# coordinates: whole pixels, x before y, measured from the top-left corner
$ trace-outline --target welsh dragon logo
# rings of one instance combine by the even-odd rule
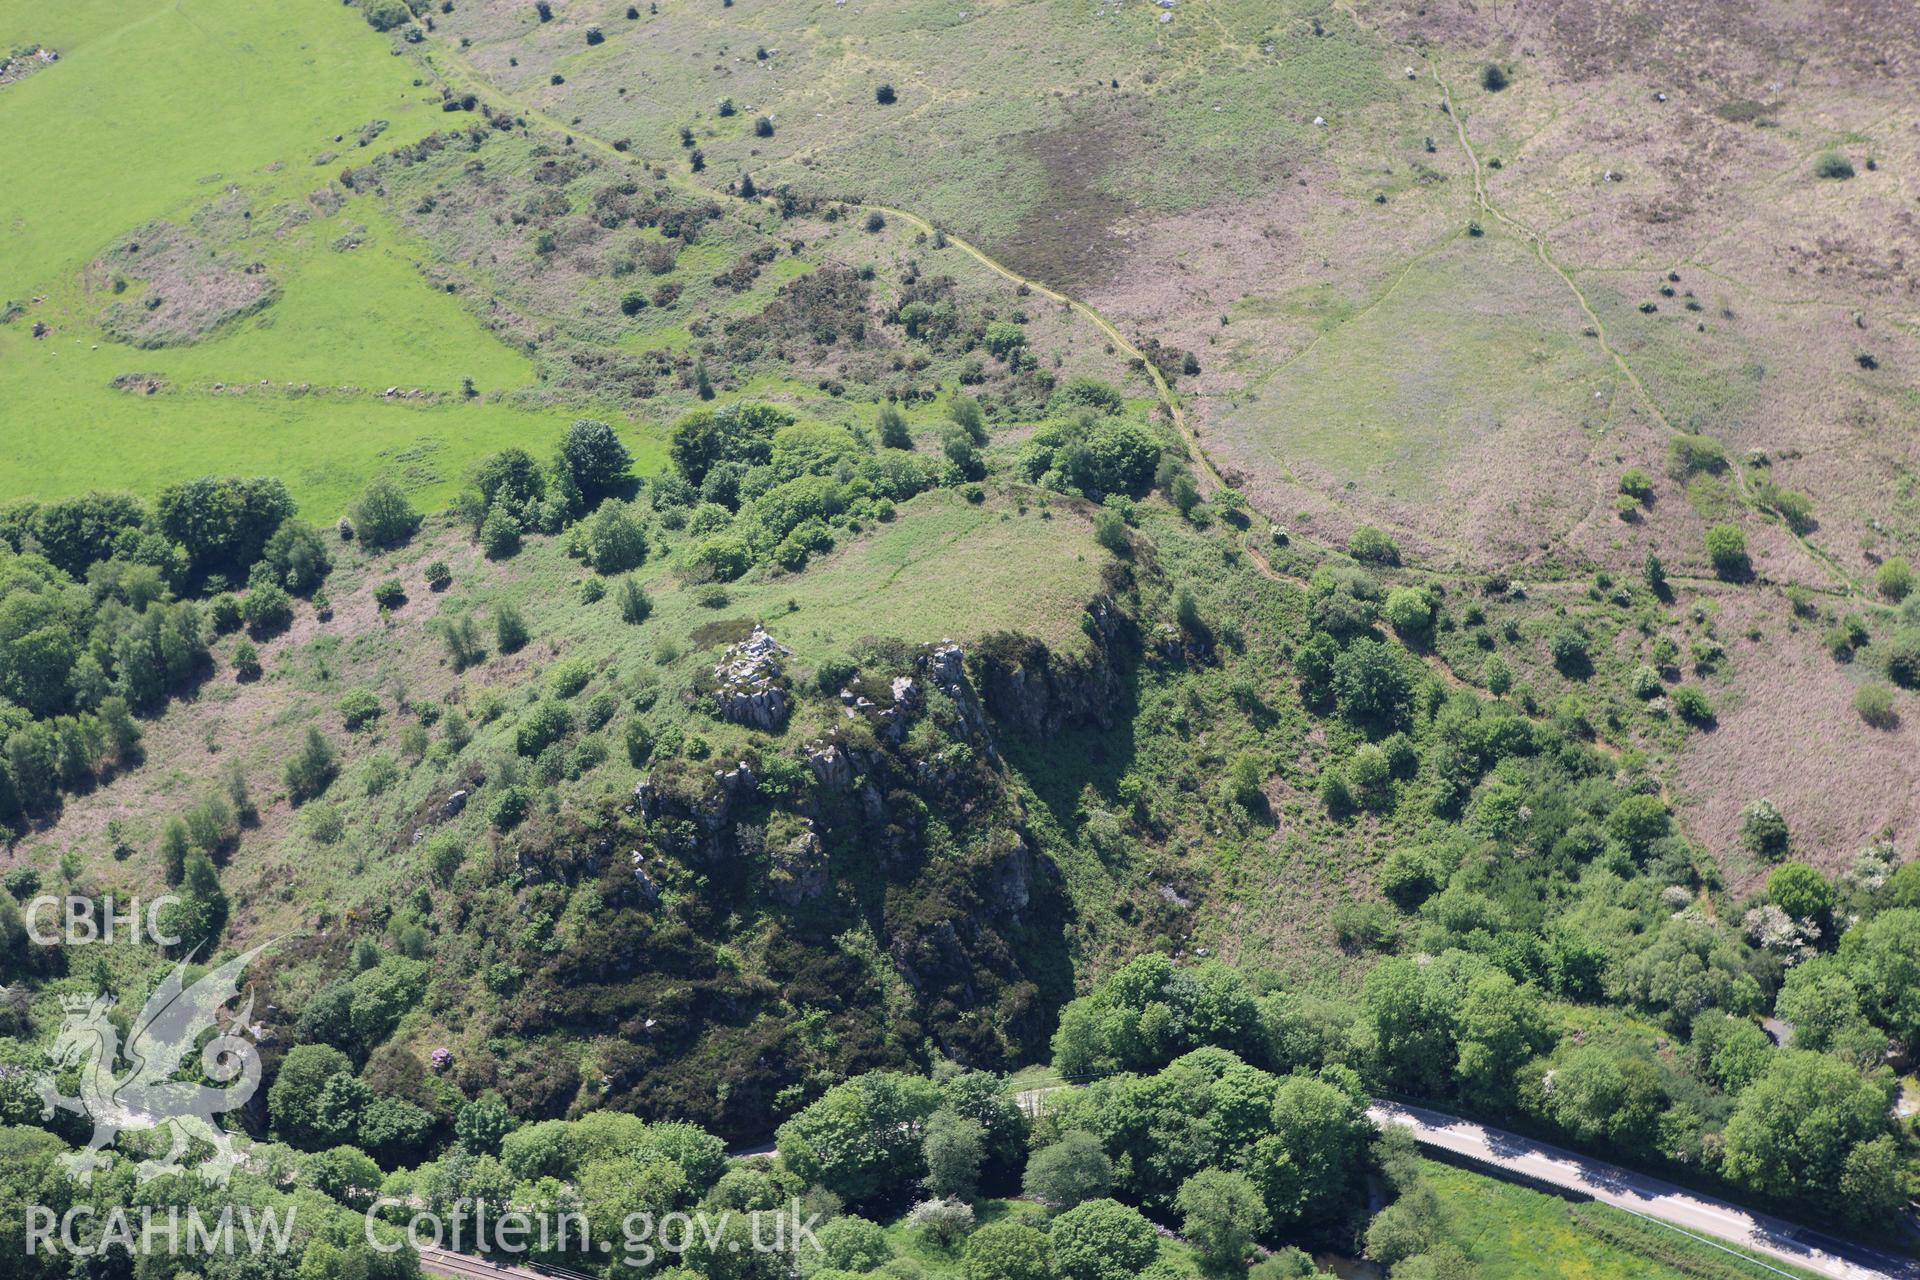
[[[48,1119],[58,1107],[90,1118],[95,1128],[87,1148],[61,1157],[68,1174],[84,1186],[109,1159],[103,1152],[123,1130],[169,1129],[171,1145],[163,1158],[142,1161],[135,1170],[140,1182],[188,1168],[182,1162],[194,1138],[212,1147],[212,1154],[191,1168],[207,1183],[223,1187],[242,1158],[214,1117],[244,1105],[261,1083],[261,1063],[257,1046],[245,1037],[253,1005],[251,993],[225,1032],[213,1036],[200,1050],[201,1069],[220,1088],[176,1077],[184,1060],[205,1033],[216,1029],[218,1012],[237,996],[240,974],[268,943],[219,966],[188,987],[184,980],[192,955],[181,961],[151,995],[132,1024],[124,1049],[127,1073],[116,1075],[123,1053],[117,1028],[107,1015],[113,1001],[111,995],[64,997],[65,1021],[49,1053],[56,1071],[77,1065],[80,1069],[79,1097],[63,1096],[50,1072],[35,1081]]]

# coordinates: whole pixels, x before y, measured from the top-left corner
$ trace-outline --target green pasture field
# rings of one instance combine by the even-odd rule
[[[279,300],[191,345],[144,351],[106,340],[97,327],[101,305],[80,283],[84,266],[118,237],[158,217],[180,222],[235,183],[258,220],[277,207],[298,207],[340,167],[313,163],[328,150],[356,159],[355,131],[375,119],[389,122],[374,147],[401,145],[446,125],[433,89],[415,84],[418,69],[347,7],[307,0],[266,7],[234,0],[79,0],[69,5],[0,7],[0,44],[52,46],[61,60],[0,91],[10,125],[8,179],[0,188],[0,296],[25,304],[24,313],[0,328],[0,499],[120,487],[148,494],[171,481],[215,471],[282,475],[310,517],[330,519],[375,471],[395,469],[428,507],[450,497],[467,462],[512,442],[544,452],[579,411],[461,400],[461,379],[471,377],[482,395],[532,386],[533,362],[491,336],[459,301],[436,290],[412,266],[421,251],[365,197],[280,235],[256,234],[245,245],[281,287]],[[149,397],[112,390],[116,376],[157,373],[169,388]],[[391,385],[448,394],[440,405],[381,398]],[[327,245],[347,223],[367,228],[359,249],[333,253]],[[645,467],[660,453],[642,432],[629,436]],[[313,393],[288,395],[286,384],[312,384]]]

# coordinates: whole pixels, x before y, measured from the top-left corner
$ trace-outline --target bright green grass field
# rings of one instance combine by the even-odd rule
[[[494,339],[458,301],[431,287],[411,265],[423,253],[365,197],[276,241],[260,236],[246,244],[283,288],[279,301],[194,345],[146,352],[103,340],[78,273],[110,240],[155,217],[181,219],[237,182],[254,209],[301,200],[339,167],[312,164],[323,151],[354,152],[352,132],[374,118],[390,122],[376,149],[407,143],[445,124],[431,88],[414,86],[417,69],[348,7],[316,0],[261,5],[241,0],[79,0],[56,6],[0,2],[0,44],[54,46],[62,61],[0,91],[8,135],[7,181],[0,186],[0,296],[29,303],[26,314],[0,329],[0,500],[120,487],[149,494],[168,482],[213,471],[281,475],[310,517],[329,520],[374,472],[396,470],[426,507],[445,501],[472,460],[513,442],[544,454],[577,412],[458,401],[434,407],[380,399],[387,385],[454,391],[470,376],[483,393],[532,386],[533,362]],[[146,398],[110,390],[112,378],[133,371],[161,374],[179,390]],[[256,388],[260,380],[363,388],[370,394],[292,397]],[[348,254],[326,248],[347,221],[367,227],[365,244]],[[649,436],[628,434],[644,468],[657,465],[661,451]],[[208,393],[213,382],[251,386],[249,395]],[[53,329],[44,339],[29,336],[36,320]]]
[[[1679,1280],[1687,1273],[1609,1243],[1579,1226],[1569,1213],[1570,1205],[1558,1198],[1428,1160],[1422,1167],[1447,1211],[1447,1236],[1468,1255],[1480,1280],[1529,1280],[1549,1276],[1578,1280]],[[1670,1242],[1677,1255],[1712,1268],[1711,1275],[1734,1275],[1807,1274],[1770,1263],[1765,1268],[1675,1234]],[[1595,1205],[1595,1211],[1632,1224],[1631,1216]]]

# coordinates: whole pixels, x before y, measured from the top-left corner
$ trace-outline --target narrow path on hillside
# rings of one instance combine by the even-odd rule
[[[1690,434],[1672,424],[1624,354],[1612,344],[1605,325],[1584,290],[1551,253],[1545,235],[1494,204],[1486,188],[1481,160],[1472,144],[1448,83],[1430,61],[1429,74],[1442,93],[1444,108],[1453,125],[1458,142],[1471,164],[1476,205],[1489,217],[1529,239],[1540,262],[1560,279],[1576,300],[1602,350],[1633,389],[1661,427],[1674,436]],[[1805,554],[1825,568],[1841,584],[1843,593],[1851,594],[1860,591],[1860,583],[1830,555],[1810,542],[1782,520],[1782,527]],[[1765,510],[1744,467],[1736,460],[1728,461],[1743,503],[1755,510]]]
[[[847,205],[893,217],[932,237],[937,231],[952,246],[1000,277],[1071,310],[1093,325],[1127,358],[1138,362],[1193,462],[1203,496],[1231,487],[1205,448],[1177,393],[1159,368],[1119,327],[1092,305],[1012,269],[969,240],[938,227],[922,215],[890,205],[848,201]],[[1449,86],[1430,63],[1430,74],[1442,92],[1459,143],[1472,165],[1476,203],[1486,214],[1530,239],[1541,261],[1564,283],[1592,324],[1602,348],[1663,427],[1675,435],[1684,434],[1672,426],[1624,356],[1612,346],[1602,322],[1577,282],[1550,254],[1543,236],[1494,205],[1486,190],[1481,164],[1454,104]],[[618,162],[648,167],[604,139],[584,131],[502,90],[451,48],[430,45],[419,52],[419,60],[456,94],[471,93]],[[1277,570],[1265,550],[1277,525],[1263,513],[1248,507],[1256,523],[1241,540],[1241,548],[1260,573],[1272,580],[1302,586],[1302,579]],[[1789,536],[1836,577],[1840,586],[1815,590],[1844,596],[1856,593],[1860,585],[1830,557],[1788,528]],[[726,194],[669,171],[663,181],[706,199]],[[1744,501],[1755,508],[1759,506],[1741,466],[1731,464]],[[1456,575],[1414,566],[1403,566],[1403,571],[1419,577],[1445,581]],[[1327,541],[1291,531],[1289,536],[1326,551],[1344,550]]]

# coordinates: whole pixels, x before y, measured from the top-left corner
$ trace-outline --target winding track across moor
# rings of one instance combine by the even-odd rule
[[[945,230],[946,242],[999,276],[1076,312],[1101,331],[1121,354],[1139,362],[1196,467],[1203,495],[1229,486],[1207,452],[1170,383],[1145,352],[1098,309],[1043,282],[1021,274],[964,238]],[[1593,327],[1602,349],[1662,426],[1679,435],[1625,357],[1611,346],[1602,323],[1580,286],[1549,252],[1544,235],[1496,207],[1485,187],[1481,163],[1440,71],[1416,50],[1408,55],[1427,63],[1430,75],[1440,90],[1459,142],[1473,169],[1476,203],[1486,214],[1531,240],[1541,261],[1570,289]],[[607,140],[582,130],[508,93],[473,68],[458,52],[439,45],[421,49],[418,59],[451,90],[477,95],[622,163],[638,163]],[[1858,582],[1832,556],[1789,527],[1788,536],[1837,580],[1838,588],[1814,588],[1824,594],[1851,596],[1860,590]],[[850,206],[892,216],[931,236],[937,229],[930,220],[909,210],[876,203],[847,201]],[[1277,581],[1293,580],[1276,570],[1262,549],[1264,538],[1251,532],[1243,541],[1244,551],[1262,574]],[[671,172],[664,180],[707,198],[723,193]],[[1748,479],[1736,465],[1736,482],[1747,505],[1759,505]],[[1274,524],[1256,511],[1261,520],[1258,534],[1269,538]],[[1295,532],[1298,540],[1335,550],[1331,545]]]

